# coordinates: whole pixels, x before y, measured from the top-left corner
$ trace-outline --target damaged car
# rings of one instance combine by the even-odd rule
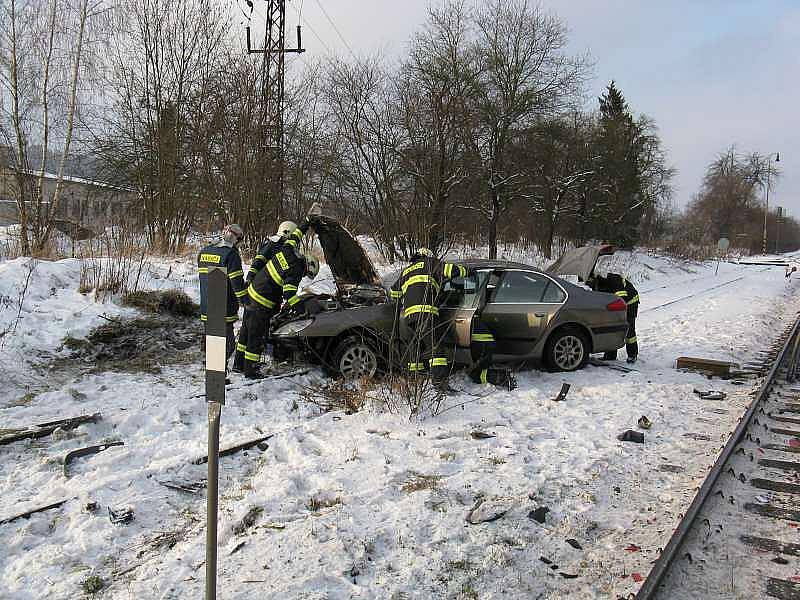
[[[444,299],[440,309],[441,318],[451,323],[445,342],[452,345],[455,365],[470,366],[473,362],[471,340],[473,325],[481,320],[492,330],[496,339],[495,363],[519,364],[536,361],[555,371],[573,371],[583,367],[591,354],[617,350],[623,346],[627,327],[625,302],[611,294],[594,292],[566,281],[556,275],[525,264],[501,260],[469,259],[458,261],[469,269],[469,276],[448,281],[443,288]],[[393,345],[400,343],[395,332],[395,303],[390,300],[388,290],[396,278],[395,273],[381,281],[365,250],[340,223],[328,217],[316,217],[314,228],[336,284],[336,294],[305,294],[299,314],[281,315],[274,320],[270,339],[278,352],[300,354],[307,360],[321,365],[332,374],[349,378],[370,377],[398,366],[390,364]],[[588,253],[583,256],[584,262],[594,253]]]

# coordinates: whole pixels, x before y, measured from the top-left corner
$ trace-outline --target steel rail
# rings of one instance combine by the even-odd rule
[[[714,464],[701,487],[698,491],[689,508],[673,533],[668,543],[654,565],[636,596],[636,600],[652,600],[656,598],[659,588],[669,570],[703,506],[712,493],[725,465],[743,438],[757,409],[769,394],[782,364],[800,331],[800,317],[795,321],[790,334],[762,384],[758,393]]]

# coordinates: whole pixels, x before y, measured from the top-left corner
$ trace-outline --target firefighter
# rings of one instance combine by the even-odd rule
[[[248,285],[259,271],[263,269],[267,263],[281,247],[298,227],[293,221],[284,221],[279,226],[275,235],[270,236],[259,248],[256,255],[250,265],[246,281]]]
[[[492,331],[478,316],[474,322],[472,329],[470,346],[473,364],[468,373],[473,382],[483,384],[489,383],[506,388],[510,391],[517,387],[516,379],[509,369],[493,366],[493,357],[496,345],[496,341]]]
[[[410,355],[407,364],[408,370],[412,372],[421,372],[428,369],[435,386],[440,393],[450,392],[448,381],[450,367],[447,350],[440,344],[446,332],[446,324],[440,322],[439,317],[440,290],[445,281],[455,277],[465,277],[468,273],[466,267],[457,264],[439,261],[428,248],[419,248],[411,258],[411,264],[403,270],[399,278],[391,287],[390,297],[398,301],[398,314],[402,337],[410,341]]]
[[[246,291],[252,302],[247,309],[237,345],[237,359],[240,352],[243,356],[243,371],[247,379],[259,379],[265,376],[259,369],[260,358],[264,348],[265,338],[264,332],[268,331],[270,322],[273,316],[282,309],[291,309],[298,304],[299,298],[297,294],[300,281],[305,275],[313,279],[319,271],[319,263],[315,257],[301,254],[298,250],[298,246],[310,224],[308,219],[293,232],[282,246],[252,280]]]
[[[259,273],[263,272],[266,266],[275,255],[286,247],[296,250],[310,226],[310,219],[321,214],[321,205],[315,201],[311,207],[302,225],[298,227],[294,221],[285,221],[280,224],[275,235],[271,236],[262,244],[250,266],[247,279],[247,285],[248,289]],[[260,355],[266,344],[272,314],[266,315],[249,315],[253,323],[265,325],[261,331],[262,339],[260,344],[256,343],[255,338],[259,331],[247,326],[247,320],[243,318],[243,323],[236,346],[236,354],[233,367],[234,371],[247,373],[246,355],[248,343],[252,348],[260,348],[259,356],[256,362],[260,362]],[[254,351],[249,353],[252,357]]]
[[[233,325],[238,319],[238,313],[239,303],[246,307],[250,301],[246,290],[241,259],[237,246],[243,237],[243,229],[237,224],[229,224],[223,230],[221,240],[202,249],[198,257],[198,266],[200,285],[201,311],[201,321],[207,322],[207,292],[209,267],[226,267],[228,278],[226,316],[226,362],[234,352],[235,344]]]
[[[628,327],[625,342],[628,363],[635,363],[638,356],[638,343],[636,333],[635,324],[638,313],[639,297],[637,290],[630,280],[618,274],[609,272],[608,262],[601,258],[593,269],[593,275],[586,283],[595,291],[612,293],[626,301]],[[604,353],[604,360],[615,360],[617,356],[616,351]]]

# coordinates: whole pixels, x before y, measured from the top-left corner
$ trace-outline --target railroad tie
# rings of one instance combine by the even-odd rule
[[[769,577],[767,583],[766,592],[768,596],[782,600],[800,600],[800,583],[773,578]]]
[[[781,481],[775,481],[758,478],[752,478],[750,482],[752,486],[761,489],[772,491],[789,493],[794,494],[800,494],[800,485]]]
[[[754,514],[761,516],[788,521],[796,522],[800,522],[800,511],[791,510],[767,504],[763,505],[751,503],[745,503],[744,509]]]
[[[800,557],[800,544],[783,542],[778,540],[747,535],[743,535],[739,538],[745,544],[763,551],[777,553],[795,557]]]

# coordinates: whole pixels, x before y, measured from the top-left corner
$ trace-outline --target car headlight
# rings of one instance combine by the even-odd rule
[[[313,321],[313,319],[302,319],[290,322],[278,328],[272,335],[277,336],[291,336],[295,335],[309,326]]]

